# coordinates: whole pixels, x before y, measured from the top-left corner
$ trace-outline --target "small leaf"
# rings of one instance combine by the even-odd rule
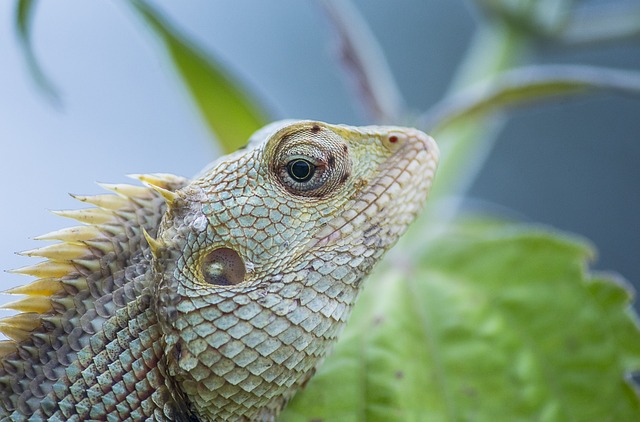
[[[489,230],[460,226],[450,231],[424,253],[420,261],[386,269],[370,280],[345,332],[336,349],[303,391],[297,395],[282,416],[282,421],[403,421],[590,420],[640,420],[640,399],[624,375],[640,367],[640,335],[635,315],[629,306],[631,295],[626,287],[605,276],[592,277],[585,273],[585,263],[594,253],[583,243],[539,230],[526,228],[499,227],[493,224]]]
[[[183,36],[158,12],[144,0],[133,0],[132,4],[146,22],[164,42],[167,51],[211,131],[221,143],[225,152],[235,151],[246,143],[250,135],[268,122],[267,113],[241,88],[237,84],[219,64],[208,58]]]
[[[640,73],[636,72],[576,65],[541,65],[510,70],[492,77],[489,81],[472,86],[442,101],[420,118],[420,125],[434,132],[440,131],[465,119],[484,115],[504,109],[554,97],[580,94],[595,90],[606,90],[640,94]]]
[[[33,79],[41,91],[50,101],[56,105],[60,103],[60,99],[53,85],[48,79],[42,70],[34,53],[31,38],[31,24],[37,0],[19,0],[17,4],[16,13],[16,27],[19,41],[20,41],[27,65]]]

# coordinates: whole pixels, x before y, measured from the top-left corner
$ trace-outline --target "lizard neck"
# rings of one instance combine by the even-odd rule
[[[88,345],[77,353],[77,359],[66,369],[65,374],[53,387],[52,391],[42,400],[39,415],[51,419],[68,420],[78,417],[82,420],[99,418],[103,415],[117,413],[122,420],[130,418],[137,420],[151,418],[155,420],[190,420],[180,389],[167,376],[166,363],[163,354],[162,336],[153,303],[148,292],[144,291],[140,296],[119,310],[105,322],[101,331],[92,336]]]
[[[161,309],[174,308],[170,318],[162,318],[162,327],[166,340],[164,354],[167,358],[167,373],[182,390],[186,396],[193,412],[202,420],[234,420],[244,418],[263,421],[273,420],[293,396],[311,377],[328,349],[332,346],[349,315],[361,282],[374,261],[366,258],[347,270],[333,273],[328,269],[335,269],[334,260],[352,259],[346,251],[341,254],[310,254],[306,264],[274,276],[240,292],[219,292],[214,302],[188,298],[178,295],[181,299],[171,304],[164,303]]]

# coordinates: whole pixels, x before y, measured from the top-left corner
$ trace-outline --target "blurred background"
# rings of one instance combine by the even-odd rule
[[[37,89],[27,69],[14,29],[15,3],[0,1],[0,177],[3,183],[0,211],[0,269],[10,269],[30,264],[34,261],[13,254],[39,245],[28,238],[74,224],[45,211],[81,207],[66,192],[81,194],[101,193],[95,182],[126,182],[128,173],[167,172],[191,176],[219,154],[197,111],[158,42],[126,2],[69,0],[62,2],[39,2],[33,22],[33,45],[41,65],[60,93],[60,104],[52,105]],[[548,226],[589,238],[600,250],[594,268],[616,271],[640,287],[640,98],[599,94],[513,111],[480,174],[474,180],[465,206]],[[191,0],[179,2],[152,1],[184,34],[225,63],[228,69],[260,97],[276,118],[302,118],[360,125],[371,123],[337,57],[336,36],[318,3],[283,0],[277,2]],[[362,0],[354,2],[370,25],[382,47],[409,107],[421,112],[441,99],[469,44],[481,12],[469,1],[413,0],[380,1]],[[536,62],[586,64],[640,70],[640,40],[631,40],[576,49],[554,46],[542,41],[535,47]],[[26,282],[26,277],[0,273],[2,290]]]

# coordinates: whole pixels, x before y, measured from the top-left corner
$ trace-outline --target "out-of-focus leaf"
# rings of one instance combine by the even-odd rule
[[[607,2],[600,4],[587,4],[574,10],[566,28],[560,35],[560,41],[568,45],[586,45],[607,42],[611,42],[640,37],[640,4],[634,4],[622,2]]]
[[[33,50],[31,35],[31,24],[37,0],[19,0],[16,9],[16,27],[18,36],[27,65],[33,79],[43,94],[51,101],[55,104],[60,102],[59,97],[53,85],[46,76],[42,70]]]
[[[531,35],[547,37],[556,34],[561,31],[565,24],[575,0],[476,0],[476,3],[489,14],[498,18],[515,28],[521,31],[525,31]]]
[[[640,95],[640,73],[636,72],[586,66],[568,65],[543,65],[510,70],[495,76],[488,81],[463,90],[437,104],[420,118],[420,125],[435,133],[466,119],[480,116],[510,107],[527,104],[539,100],[584,93],[595,90],[612,90]]]
[[[132,4],[149,26],[163,41],[168,53],[210,129],[220,142],[225,152],[233,152],[246,143],[250,135],[269,121],[268,115],[249,94],[236,83],[224,70],[220,64],[207,57],[192,44],[185,39],[162,15],[143,0],[133,0]]]
[[[388,266],[370,281],[336,349],[303,391],[297,395],[282,416],[282,421],[493,421],[528,420],[551,421],[605,421],[640,420],[640,399],[624,375],[640,367],[640,336],[636,318],[629,305],[631,295],[625,287],[610,277],[585,274],[586,261],[594,254],[586,244],[534,229],[477,224],[454,228],[414,261]]]

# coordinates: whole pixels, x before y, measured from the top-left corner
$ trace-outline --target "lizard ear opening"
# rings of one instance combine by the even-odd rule
[[[207,253],[203,258],[201,262],[201,271],[204,281],[209,284],[217,286],[233,286],[243,282],[246,274],[246,268],[243,260],[237,252],[228,248],[218,248]]]

